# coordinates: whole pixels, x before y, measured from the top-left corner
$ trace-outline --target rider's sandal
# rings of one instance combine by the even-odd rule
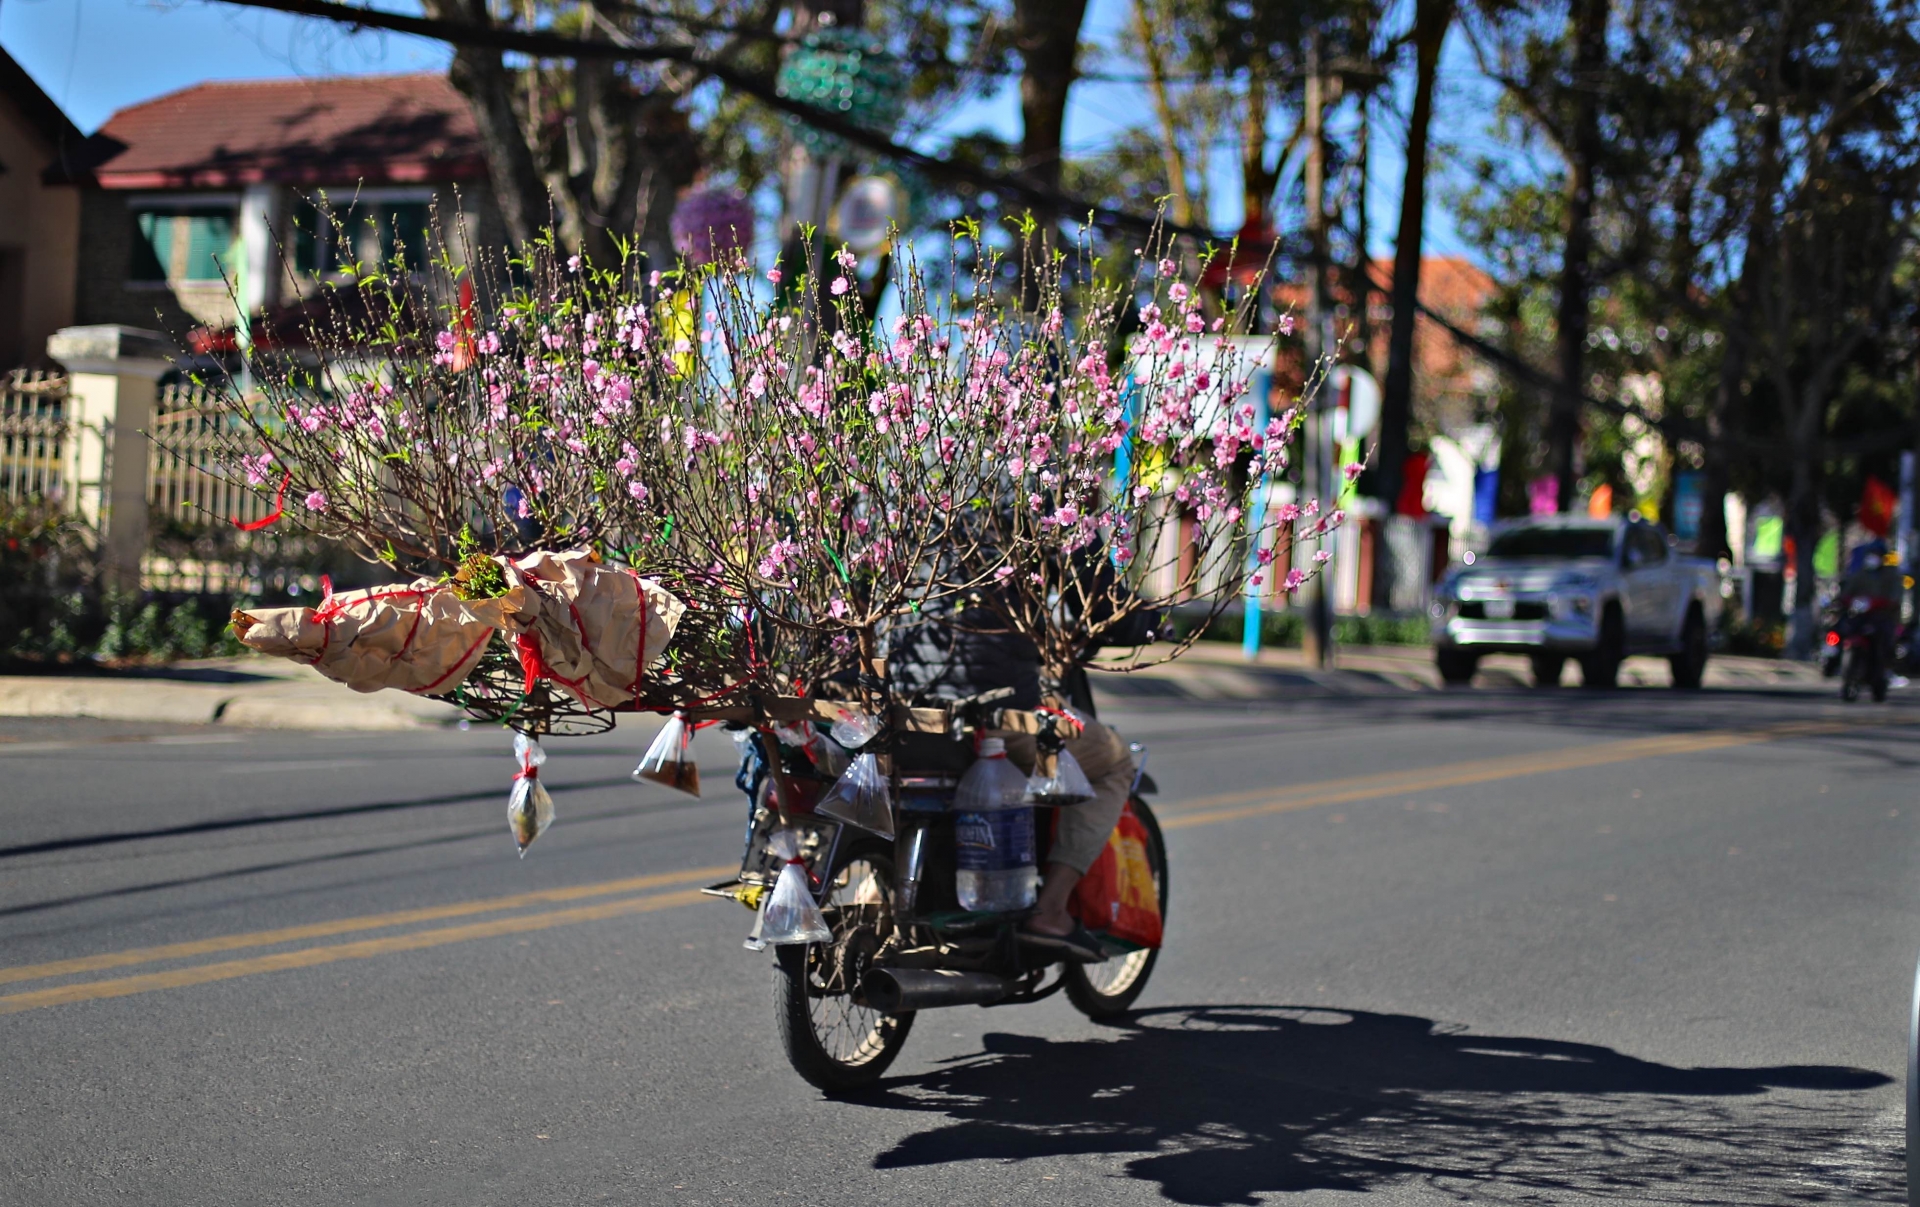
[[[1058,954],[1075,963],[1090,964],[1104,961],[1107,957],[1099,941],[1082,925],[1076,923],[1073,930],[1065,935],[1053,935],[1024,928],[1018,933],[1024,942]]]

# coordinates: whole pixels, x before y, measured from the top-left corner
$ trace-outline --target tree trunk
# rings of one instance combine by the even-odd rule
[[[1416,17],[1416,78],[1408,137],[1392,287],[1387,371],[1383,387],[1379,457],[1379,494],[1391,508],[1398,499],[1409,440],[1414,348],[1423,242],[1426,169],[1434,87],[1442,44],[1454,12],[1452,0],[1420,0]]]
[[[1014,42],[1022,58],[1021,97],[1022,128],[1021,171],[1032,185],[1057,192],[1061,181],[1063,128],[1069,90],[1077,75],[1078,38],[1089,0],[1014,0]],[[1036,217],[1043,219],[1043,226],[1051,226],[1060,215],[1036,209]]]
[[[1602,150],[1599,122],[1599,98],[1606,62],[1606,38],[1611,0],[1576,0],[1573,10],[1575,49],[1573,110],[1568,148],[1567,221],[1557,322],[1559,386],[1548,427],[1549,470],[1557,479],[1557,511],[1568,512],[1573,497],[1575,453],[1584,385],[1584,357],[1592,283],[1590,278],[1595,169]]]
[[[505,67],[500,51],[469,46],[455,48],[449,71],[450,82],[468,100],[484,150],[494,197],[511,242],[522,245],[550,221],[551,207],[549,195],[512,98],[514,74]],[[429,18],[478,25],[491,24],[483,0],[423,0],[422,9]]]

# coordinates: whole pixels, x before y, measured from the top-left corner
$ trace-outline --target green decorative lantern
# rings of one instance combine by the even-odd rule
[[[904,110],[904,80],[900,63],[878,39],[858,30],[830,27],[811,34],[786,57],[775,83],[779,95],[835,113],[857,126],[880,133],[891,133]],[[788,119],[799,140],[817,156],[853,156],[862,149],[849,146],[845,141],[794,118]]]

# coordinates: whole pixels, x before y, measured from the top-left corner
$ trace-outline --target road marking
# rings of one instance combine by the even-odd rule
[[[1168,810],[1162,829],[1177,829],[1417,791],[1762,743],[1778,739],[1847,731],[1851,726],[1839,721],[1808,721],[1754,729],[1666,735],[1304,784],[1277,792],[1265,789],[1195,799],[1180,811]],[[407,951],[675,907],[705,899],[697,891],[683,890],[482,922],[0,996],[0,1015],[76,1002],[117,997]],[[718,866],[377,915],[133,950],[0,970],[1,984],[469,915],[721,877],[735,869]]]
[[[620,894],[723,877],[738,870],[733,864],[601,882],[359,917],[114,952],[35,965],[0,968],[0,985],[187,957],[233,951],[316,938],[521,908],[525,906]]]
[[[1281,791],[1255,790],[1200,799],[1171,810],[1159,821],[1164,831],[1413,792],[1681,754],[1754,744],[1781,738],[1842,731],[1848,727],[1841,722],[1797,722],[1759,729],[1711,731],[1602,743],[1523,755],[1476,760],[1306,784]]]
[[[533,932],[568,924],[606,919],[675,907],[706,899],[695,889],[648,896],[632,897],[593,905],[318,947],[180,969],[70,985],[0,997],[0,1015],[77,1002],[127,996],[162,989],[186,987],[266,973],[419,950],[477,939]]]

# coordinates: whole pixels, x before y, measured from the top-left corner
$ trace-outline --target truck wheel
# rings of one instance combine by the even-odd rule
[[[1560,684],[1567,659],[1565,655],[1555,654],[1536,654],[1530,656],[1531,667],[1534,686],[1538,688],[1557,688]]]
[[[1436,650],[1436,665],[1443,682],[1450,686],[1468,686],[1477,668],[1478,655],[1456,649],[1441,648]]]
[[[1707,634],[1704,620],[1698,608],[1690,608],[1683,626],[1679,651],[1669,658],[1672,674],[1672,686],[1678,690],[1697,690],[1701,688],[1708,656]]]
[[[1590,689],[1611,689],[1617,685],[1618,674],[1625,651],[1624,623],[1618,604],[1609,604],[1603,614],[1599,637],[1595,650],[1581,660],[1584,686]]]

